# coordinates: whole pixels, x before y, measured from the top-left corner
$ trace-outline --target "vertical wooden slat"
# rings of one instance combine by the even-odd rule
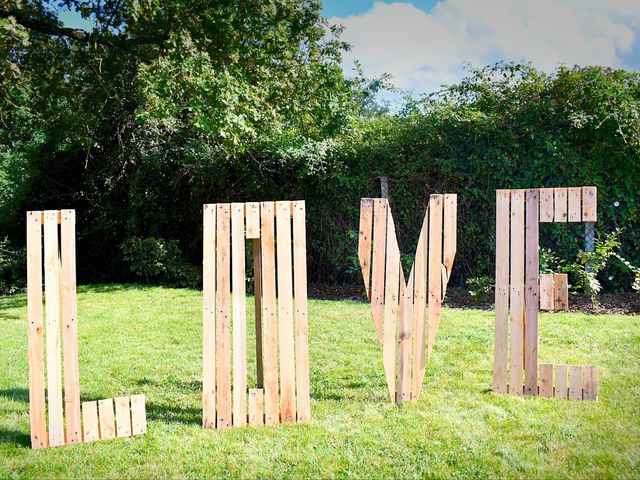
[[[114,400],[115,406],[116,428],[117,438],[130,437],[132,432],[131,417],[130,401],[129,397],[116,397]]]
[[[427,293],[428,233],[429,215],[428,208],[424,215],[423,223],[417,245],[413,271],[414,281],[414,308],[412,317],[413,321],[412,334],[413,343],[412,348],[412,399],[417,400],[420,394],[422,382],[424,377],[425,370],[426,338],[425,318],[427,299]]]
[[[571,365],[569,368],[569,399],[574,400],[582,400],[582,385],[583,381],[582,376],[582,366]]]
[[[568,377],[567,379],[568,370],[567,365],[554,365],[554,396],[557,398],[566,399],[568,396]]]
[[[298,422],[306,422],[310,420],[310,393],[308,335],[307,300],[306,238],[305,216],[305,201],[295,201],[293,205],[293,251],[294,285],[295,333],[295,361],[296,383],[297,417]]]
[[[291,207],[291,201],[278,201],[276,205],[276,233],[277,267],[278,315],[279,356],[280,378],[281,422],[296,422],[295,382],[293,304],[291,221],[290,215]]]
[[[525,262],[524,239],[525,231],[524,190],[512,190],[511,195],[511,268],[510,311],[511,315],[510,336],[510,370],[509,393],[519,395],[523,394],[523,345],[524,323],[524,272]]]
[[[262,345],[263,363],[265,418],[265,424],[276,424],[279,420],[278,383],[277,360],[277,353],[278,349],[277,340],[276,295],[276,271],[274,221],[274,202],[262,202],[261,207],[261,221],[262,291]]]
[[[45,293],[46,315],[46,343],[47,365],[47,389],[49,428],[49,446],[58,446],[64,444],[63,401],[62,393],[61,348],[60,303],[60,270],[58,244],[58,211],[45,211],[44,236]]]
[[[553,287],[554,283],[554,274],[540,274],[540,309],[545,310],[554,310],[554,291]]]
[[[554,222],[567,222],[567,188],[554,188]]]
[[[262,347],[263,343],[262,328],[262,268],[261,241],[259,238],[253,240],[253,247],[254,293],[255,329],[256,361],[256,372],[257,388],[264,388],[263,377],[263,363]]]
[[[383,327],[383,364],[388,388],[391,401],[396,401],[395,392],[396,385],[395,378],[396,344],[397,324],[399,300],[400,262],[400,256],[396,238],[392,215],[388,211],[387,218],[387,226],[385,282],[384,316]]]
[[[582,187],[582,222],[597,222],[597,187],[590,186]]]
[[[260,235],[260,207],[258,202],[249,202],[243,205],[246,205],[246,239],[259,239]]]
[[[83,439],[84,443],[98,440],[100,438],[98,422],[98,407],[96,401],[89,401],[87,402],[82,402],[82,412],[83,434]]]
[[[230,204],[217,204],[216,225],[216,349],[216,427],[220,429],[230,426],[232,422],[231,381],[231,358],[230,279]]]
[[[495,329],[493,384],[494,391],[498,393],[506,393],[507,387],[508,334],[509,327],[508,323],[509,315],[509,252],[510,190],[496,190],[496,254],[495,277],[495,316],[496,320]]]
[[[216,231],[216,204],[204,204],[203,209],[203,375],[202,381],[203,387],[203,428],[215,428],[216,423],[215,404],[216,324],[215,319],[216,312],[215,303],[216,259],[215,251]]]
[[[66,426],[66,443],[82,443],[80,392],[78,357],[77,320],[76,273],[75,220],[75,210],[61,210],[61,245],[62,277],[61,292],[63,337],[64,345],[63,355],[64,375],[64,391]]]
[[[538,343],[539,279],[539,191],[535,189],[530,189],[525,191],[526,210],[525,233],[525,256],[526,260],[525,269],[525,374],[524,394],[537,395],[538,384],[537,380],[538,372]]]
[[[454,261],[457,248],[457,194],[444,194],[444,217],[443,240],[443,262],[446,272],[446,276],[443,280],[442,291],[442,295],[443,301]]]
[[[584,371],[583,400],[597,400],[598,384],[598,376],[597,367],[593,366],[584,366]]]
[[[569,307],[568,302],[568,274],[554,274],[554,289],[553,287],[554,295],[554,310],[568,310]]]
[[[554,222],[554,203],[553,199],[554,195],[554,188],[539,188],[540,196],[540,207],[539,222]]]
[[[371,299],[370,292],[371,260],[372,235],[373,219],[373,199],[368,198],[361,199],[360,213],[359,232],[358,255],[360,266],[367,295],[368,298]]]
[[[98,400],[100,435],[100,439],[111,439],[116,437],[115,420],[114,416],[113,399]]]
[[[244,203],[232,203],[231,208],[232,216],[231,220],[232,250],[232,263],[233,333],[233,425],[246,425],[247,417],[247,362],[246,339],[246,300],[245,277],[245,250]],[[253,210],[247,204],[247,213]]]
[[[430,196],[429,207],[429,235],[428,258],[428,337],[427,358],[430,359],[439,325],[441,313],[442,295],[442,277],[441,273],[442,263],[442,245],[443,223],[443,195],[437,194]]]
[[[42,299],[42,242],[41,211],[27,212],[27,294],[28,316],[28,352],[29,374],[29,401],[31,440],[31,445],[33,449],[48,447],[46,424],[44,354],[44,341]]]
[[[374,199],[373,241],[371,295],[370,293],[372,315],[375,323],[379,342],[383,345],[383,325],[385,298],[385,262],[387,246],[387,234],[386,230],[387,226],[387,222],[388,206],[387,199]]]
[[[400,278],[400,296],[398,345],[399,365],[396,390],[396,402],[399,402],[411,399],[411,370],[412,336],[412,321],[414,297],[414,270],[412,269],[405,287],[403,278]]]
[[[553,397],[553,365],[551,364],[541,363],[539,366],[539,377],[540,375],[539,396],[547,398]]]
[[[581,202],[582,190],[580,187],[576,187],[572,188],[568,188],[568,222],[582,222],[582,217]]]
[[[130,397],[131,409],[132,435],[141,435],[146,433],[147,428],[146,413],[145,396],[141,394],[139,395],[133,395]]]
[[[249,416],[248,420],[250,425],[264,425],[264,393],[263,389],[255,389],[251,388],[253,389],[249,389]]]

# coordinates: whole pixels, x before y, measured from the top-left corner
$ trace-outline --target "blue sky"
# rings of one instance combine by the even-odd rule
[[[352,50],[345,56],[343,67],[348,72],[355,59],[360,61],[367,76],[375,76],[390,72],[395,86],[416,95],[437,90],[441,85],[458,82],[465,73],[465,64],[480,67],[500,60],[513,61],[529,61],[538,69],[549,72],[561,65],[599,65],[640,71],[640,0],[474,0],[352,1],[326,0],[324,12],[329,21],[345,27],[342,38],[352,45]]]
[[[418,0],[410,1],[324,0],[323,14],[331,22],[345,27],[342,38],[352,44],[352,50],[345,55],[343,67],[349,74],[356,59],[360,61],[366,75],[373,76],[390,73],[394,84],[404,91],[417,95],[434,91],[442,85],[458,82],[464,74],[465,65],[482,66],[499,60],[514,61],[526,60],[542,71],[551,71],[559,65],[597,65],[640,70],[640,0]],[[78,28],[88,28],[87,22],[76,13],[64,13],[61,18],[66,25]]]

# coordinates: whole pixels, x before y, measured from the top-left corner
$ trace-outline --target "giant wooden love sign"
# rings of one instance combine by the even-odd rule
[[[496,235],[495,340],[493,386],[495,392],[516,395],[524,394],[581,400],[597,400],[597,368],[593,366],[538,364],[538,311],[540,307],[549,309],[551,287],[547,285],[548,279],[539,277],[539,224],[546,222],[595,222],[597,218],[596,187],[577,187],[573,188],[549,188],[518,190],[497,190],[496,195]],[[566,276],[565,287],[556,291],[566,291]]]
[[[400,254],[392,215],[386,198],[365,198],[361,200],[358,256],[367,295],[370,301],[378,338],[383,350],[383,362],[390,398],[398,403],[404,400],[418,400],[425,371],[425,344],[426,348],[426,360],[430,358],[440,321],[442,303],[451,271],[456,251],[457,196],[453,194],[431,195],[418,241],[414,264],[406,281],[400,259]]]
[[[70,210],[27,211],[27,292],[28,326],[29,392],[31,439],[32,448],[44,448],[111,438],[144,434],[146,430],[146,412],[144,395],[83,402],[81,410],[78,352],[77,323],[75,228],[75,210]],[[45,312],[46,324],[43,323],[43,309],[42,274],[44,268]],[[45,351],[46,355],[46,389],[45,384]]]

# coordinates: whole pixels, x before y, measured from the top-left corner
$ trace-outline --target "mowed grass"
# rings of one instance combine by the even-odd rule
[[[328,477],[587,478],[640,477],[640,316],[565,314],[542,314],[540,321],[540,360],[549,362],[598,365],[600,369],[600,400],[596,403],[504,396],[491,393],[493,342],[493,311],[444,309],[441,328],[419,401],[398,407],[388,402],[380,353],[368,304],[346,301],[309,301],[312,404],[311,424],[234,428],[223,431],[201,429],[201,295],[198,291],[127,286],[94,286],[79,289],[79,344],[82,401],[139,393],[146,394],[149,427],[147,436],[35,451],[29,448],[28,382],[25,296],[0,298],[0,478],[81,478]]]

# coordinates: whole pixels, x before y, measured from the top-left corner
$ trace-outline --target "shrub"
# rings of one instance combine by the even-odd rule
[[[23,290],[26,284],[26,249],[15,249],[11,247],[8,240],[0,238],[0,295],[8,295],[16,293]]]
[[[181,252],[176,241],[152,237],[131,237],[121,244],[121,248],[125,262],[129,265],[130,272],[138,279],[146,283],[161,284],[166,286],[185,287],[195,288],[200,282],[199,269],[183,260]]]

